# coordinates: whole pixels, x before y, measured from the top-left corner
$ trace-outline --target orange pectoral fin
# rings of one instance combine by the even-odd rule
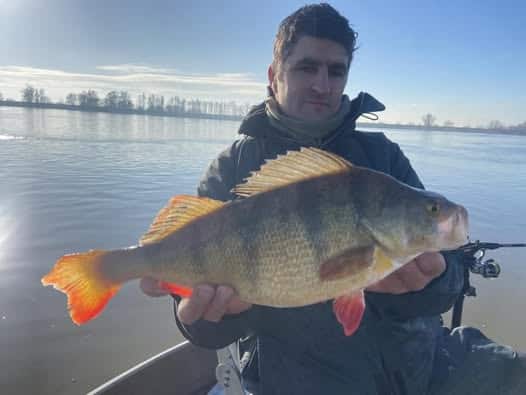
[[[179,295],[180,296],[184,298],[190,297],[192,294],[192,288],[187,287],[178,285],[176,284],[163,281],[159,281],[159,286],[163,289],[173,294]]]
[[[365,246],[350,249],[343,251],[341,254],[331,257],[320,266],[319,274],[321,281],[329,281],[347,277],[357,273],[363,270],[374,263],[374,246]]]
[[[351,336],[358,328],[362,319],[365,309],[365,304],[363,291],[354,294],[341,296],[334,300],[333,305],[333,310],[338,320],[343,327],[346,336]]]

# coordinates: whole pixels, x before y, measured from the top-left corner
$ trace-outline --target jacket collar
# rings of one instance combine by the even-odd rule
[[[269,125],[265,110],[265,104],[264,102],[253,107],[243,120],[239,128],[238,133],[254,137],[263,137],[271,135],[279,137],[279,132]],[[343,124],[346,130],[350,127],[354,129],[357,119],[364,114],[378,112],[385,110],[385,106],[371,95],[365,92],[360,92],[357,97],[351,100],[351,109]]]

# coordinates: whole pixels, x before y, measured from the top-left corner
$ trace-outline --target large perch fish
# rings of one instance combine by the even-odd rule
[[[364,310],[363,289],[380,280],[421,253],[457,248],[467,241],[467,211],[437,194],[410,187],[383,173],[352,165],[339,156],[312,148],[305,148],[300,151],[292,151],[266,163],[244,183],[234,188],[234,193],[243,198],[226,203],[207,198],[176,196],[161,210],[148,231],[136,247],[107,251],[93,250],[86,253],[66,255],[59,259],[50,273],[42,278],[42,282],[66,293],[71,317],[76,324],[83,324],[98,315],[124,282],[149,276],[171,284],[166,287],[186,297],[194,285],[201,283],[232,285],[242,300],[256,304],[278,307],[296,307],[334,299],[334,311],[348,336],[358,328]]]

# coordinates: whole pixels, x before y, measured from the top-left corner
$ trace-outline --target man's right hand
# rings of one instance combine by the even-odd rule
[[[202,319],[214,322],[220,322],[224,315],[233,314],[238,314],[247,310],[253,306],[251,304],[240,300],[231,287],[222,285],[216,286],[209,284],[201,284],[194,287],[192,294],[189,298],[183,298],[178,304],[177,314],[180,321],[185,325],[189,325],[200,319]],[[141,288],[146,295],[153,296],[160,296],[168,294],[158,286],[158,281],[150,278],[145,278],[141,280]]]
[[[216,286],[208,284],[200,284],[194,288],[191,296],[181,300],[178,306],[177,314],[180,320],[184,324],[189,325],[200,319],[216,322],[220,322],[224,315],[233,314],[238,314],[251,308],[251,304],[240,300],[231,287],[222,285]]]

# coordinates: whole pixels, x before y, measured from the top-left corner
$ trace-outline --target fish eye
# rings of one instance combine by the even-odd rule
[[[434,201],[435,202],[431,202],[426,205],[426,208],[429,213],[434,216],[438,215],[440,212],[440,205],[438,202]]]

